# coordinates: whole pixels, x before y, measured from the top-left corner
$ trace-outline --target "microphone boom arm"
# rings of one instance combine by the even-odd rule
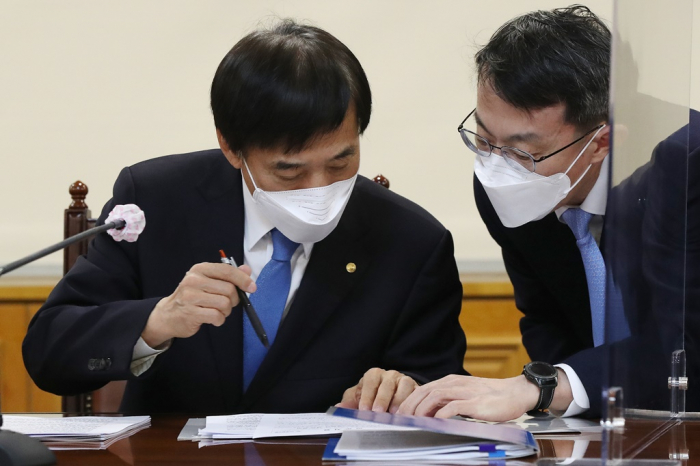
[[[75,243],[88,238],[105,231],[114,229],[119,230],[123,229],[126,225],[126,221],[122,219],[117,219],[112,222],[87,230],[41,250],[23,258],[0,267],[0,276],[52,253],[65,248]]]

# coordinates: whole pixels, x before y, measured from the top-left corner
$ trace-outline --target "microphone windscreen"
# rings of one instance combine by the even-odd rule
[[[124,205],[117,205],[109,214],[104,223],[108,223],[122,218],[126,223],[125,227],[119,230],[115,229],[108,230],[107,233],[116,241],[120,241],[124,240],[128,242],[135,242],[140,234],[144,229],[146,225],[145,216],[142,210],[134,204],[128,204]]]

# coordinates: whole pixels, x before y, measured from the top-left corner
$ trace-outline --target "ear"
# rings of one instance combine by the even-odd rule
[[[600,129],[591,145],[595,144],[594,148],[595,147],[591,157],[591,163],[594,164],[601,162],[609,153],[611,148],[610,146],[611,140],[611,130],[610,126],[606,124],[602,129]]]
[[[242,161],[238,154],[233,152],[230,148],[227,142],[223,136],[218,128],[216,129],[217,139],[220,147],[223,153],[229,162],[237,169],[241,169],[242,165]]]

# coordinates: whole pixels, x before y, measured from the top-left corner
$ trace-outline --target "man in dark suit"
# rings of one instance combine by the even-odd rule
[[[651,156],[651,160],[610,191],[602,221],[601,248],[613,279],[609,284],[619,290],[625,323],[608,316],[606,344],[593,345],[591,309],[584,262],[571,229],[553,213],[542,219],[514,228],[504,227],[479,179],[474,180],[475,197],[480,213],[492,236],[503,249],[504,260],[516,294],[516,303],[524,315],[520,323],[524,343],[532,360],[567,366],[576,373],[588,397],[587,416],[601,416],[601,390],[607,386],[621,386],[625,391],[625,407],[668,411],[670,398],[666,379],[671,375],[671,353],[685,347],[691,379],[698,374],[696,339],[692,330],[698,328],[692,308],[684,314],[684,300],[697,299],[698,290],[685,276],[685,259],[688,252],[688,264],[697,264],[697,253],[692,247],[698,240],[698,228],[688,226],[686,222],[698,217],[697,160],[700,155],[700,119],[694,111],[688,124],[657,145]],[[698,410],[700,398],[694,386],[687,391],[688,410]],[[629,328],[629,338],[615,336],[618,329],[626,324]],[[615,298],[609,295],[607,305],[611,305]],[[695,268],[691,266],[686,269],[692,274]]]
[[[549,409],[557,414],[601,416],[601,390],[608,385],[624,387],[626,407],[668,410],[670,397],[667,385],[672,350],[683,348],[684,257],[686,252],[686,205],[697,216],[697,188],[685,197],[689,149],[697,151],[698,144],[688,146],[688,131],[697,134],[700,123],[696,119],[657,146],[651,161],[608,194],[610,134],[608,107],[610,33],[604,24],[584,6],[533,12],[506,22],[476,56],[478,75],[477,106],[458,127],[465,143],[476,155],[474,189],[477,206],[489,232],[501,247],[506,269],[514,286],[516,306],[524,314],[520,324],[524,345],[533,361],[520,376],[501,380],[452,375],[418,388],[399,408],[399,413],[448,417],[458,414],[489,420],[509,420],[531,410]],[[686,337],[685,348],[691,359],[690,373],[698,374],[695,339]],[[698,228],[688,231],[688,245],[697,245]],[[689,409],[697,409],[698,396],[689,391]],[[605,374],[610,360],[613,373]]]
[[[135,243],[126,244],[101,235],[58,285],[32,321],[23,346],[26,367],[40,388],[65,395],[94,390],[113,380],[128,379],[122,410],[128,412],[300,412],[325,410],[363,376],[378,380],[379,393],[395,393],[380,408],[394,410],[416,385],[462,370],[465,339],[458,322],[462,294],[449,232],[423,209],[357,174],[360,160],[359,137],[368,125],[371,109],[370,87],[358,60],[343,44],[323,30],[285,20],[271,30],[253,32],[241,40],[223,60],[213,81],[211,100],[220,149],[153,159],[124,169],[115,184],[113,196],[100,215],[100,223],[116,205],[135,203],[146,213],[148,226]],[[272,346],[266,350],[248,315],[242,313],[236,288],[248,291]],[[233,256],[240,269],[218,262],[221,248]],[[373,366],[392,367],[391,373],[365,372]]]

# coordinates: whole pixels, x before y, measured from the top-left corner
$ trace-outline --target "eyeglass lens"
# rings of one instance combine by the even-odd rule
[[[535,164],[532,158],[522,151],[515,148],[505,147],[501,149],[495,148],[484,138],[462,128],[460,133],[465,144],[473,151],[482,157],[489,157],[494,150],[503,157],[508,164],[514,168],[520,171],[526,170],[531,172],[535,170]]]

